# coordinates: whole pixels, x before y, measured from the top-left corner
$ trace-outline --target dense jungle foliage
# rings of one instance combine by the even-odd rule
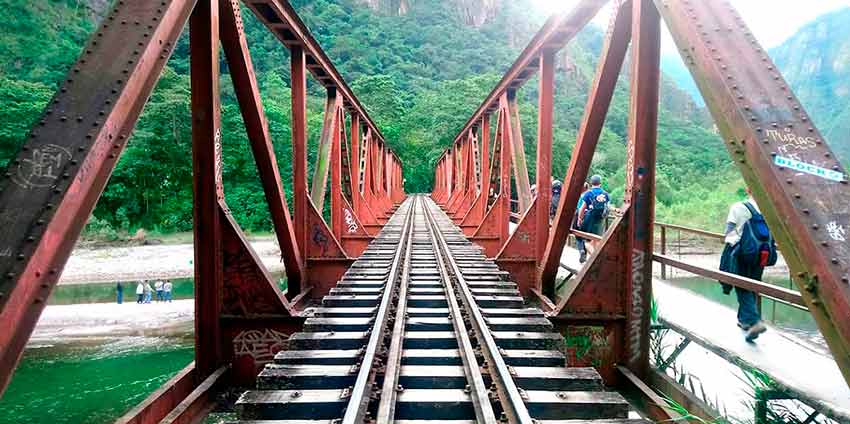
[[[544,20],[520,0],[480,27],[465,25],[446,0],[421,0],[404,16],[387,16],[349,0],[296,0],[293,4],[404,162],[408,193],[430,190],[434,162]],[[191,177],[188,36],[184,33],[141,117],[89,225],[89,231],[107,234],[132,232],[139,228],[161,233],[191,230]],[[34,2],[0,0],[8,18],[0,21],[0,169],[12,158],[103,13],[103,0],[49,0]],[[743,184],[704,110],[697,108],[689,97],[665,79],[659,132],[657,218],[720,230],[729,204],[741,197]],[[228,204],[243,227],[250,231],[270,231],[271,224],[222,54],[222,93],[224,178]],[[289,69],[288,52],[247,10],[243,10],[247,34],[285,188],[291,188]],[[554,172],[559,179],[565,174],[605,30],[593,26],[582,32],[559,59],[557,77]],[[612,105],[591,171],[602,175],[616,202],[623,194],[628,101],[627,75],[623,77]],[[536,143],[536,80],[529,81],[521,92],[521,113],[530,173],[534,170]],[[310,163],[314,162],[315,143],[321,129],[322,88],[313,81],[309,109]]]

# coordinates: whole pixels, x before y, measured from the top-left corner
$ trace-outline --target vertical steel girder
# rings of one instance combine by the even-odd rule
[[[191,77],[191,87],[194,214],[195,312],[195,333],[196,371],[204,378],[215,370],[223,360],[221,335],[219,319],[221,308],[220,294],[223,286],[222,235],[218,207],[223,198],[221,155],[221,122],[219,78],[219,17],[217,0],[200,0],[195,8],[190,19]]]
[[[660,15],[651,0],[633,0],[632,4],[631,89],[627,154],[625,201],[629,209],[628,236],[625,249],[631,256],[624,269],[626,281],[626,331],[624,364],[640,378],[646,378],[649,367],[649,352],[650,308],[652,296],[652,262],[655,195],[656,148],[660,75]]]
[[[669,0],[656,3],[717,124],[730,152],[780,244],[794,280],[826,341],[845,379],[850,382],[850,292],[850,253],[846,233],[850,225],[850,195],[846,171],[828,146],[766,52],[758,43],[737,12],[728,3]]]
[[[57,93],[50,101],[41,118],[0,180],[0,329],[0,386],[0,395],[7,385],[25,345],[70,254],[72,249],[108,179],[175,43],[190,15],[194,1],[173,0],[164,2],[125,2],[115,7],[86,46]],[[120,22],[144,22],[144,30]]]

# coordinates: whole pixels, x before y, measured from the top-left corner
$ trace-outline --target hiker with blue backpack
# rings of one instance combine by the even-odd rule
[[[583,193],[580,201],[576,223],[576,227],[582,232],[599,235],[603,234],[604,221],[609,212],[610,195],[601,187],[602,179],[600,175],[593,175],[590,179],[590,189]],[[577,245],[580,255],[579,261],[583,264],[586,260],[588,251],[587,246],[587,241],[577,236]],[[595,241],[591,241],[591,250],[595,249]]]
[[[748,199],[734,204],[730,207],[726,225],[725,238],[725,246],[721,257],[720,270],[760,281],[765,267],[775,265],[777,258],[776,246],[765,220],[751,196],[751,190],[747,188]],[[747,342],[752,342],[767,330],[761,319],[757,302],[759,297],[753,292],[738,286],[734,287],[739,305],[737,316],[739,328],[745,331],[745,338]],[[734,288],[730,285],[722,283],[723,292],[728,295]]]

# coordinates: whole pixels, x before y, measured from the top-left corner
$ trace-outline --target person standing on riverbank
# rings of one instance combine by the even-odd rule
[[[147,280],[145,280],[144,287],[144,303],[148,304],[151,303],[153,289],[150,284]]]
[[[163,292],[163,286],[164,284],[162,280],[157,280],[155,283],[155,287],[157,299],[158,303],[164,301]]]
[[[137,285],[136,291],[137,297],[137,304],[141,304],[143,303],[144,293],[144,286],[142,281],[139,281]]]
[[[116,298],[117,304],[122,304],[123,302],[123,286],[121,282],[117,282],[116,287]]]
[[[761,281],[765,266],[773,265],[776,261],[776,254],[775,245],[764,220],[752,196],[751,190],[747,187],[746,191],[748,198],[731,206],[728,214],[725,233],[725,246],[721,255],[720,270],[755,280]],[[734,287],[739,305],[737,315],[738,327],[745,331],[745,338],[747,342],[752,342],[768,329],[762,321],[757,303],[759,299],[755,292],[739,287]],[[721,283],[723,287],[723,292],[728,295],[734,289],[731,285]]]
[[[171,303],[172,299],[172,294],[173,286],[170,280],[166,280],[163,286],[164,291],[165,301]]]

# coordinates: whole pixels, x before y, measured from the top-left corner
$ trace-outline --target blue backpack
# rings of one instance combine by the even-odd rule
[[[608,215],[609,207],[609,195],[603,190],[598,193],[594,194],[591,189],[590,195],[591,201],[588,207],[588,212],[591,218],[595,220],[600,220],[604,218]]]
[[[744,206],[751,212],[751,218],[743,225],[741,236],[736,255],[740,261],[754,266],[758,266],[762,267],[775,265],[777,261],[777,252],[774,239],[762,214],[755,210],[748,202],[743,202]]]

